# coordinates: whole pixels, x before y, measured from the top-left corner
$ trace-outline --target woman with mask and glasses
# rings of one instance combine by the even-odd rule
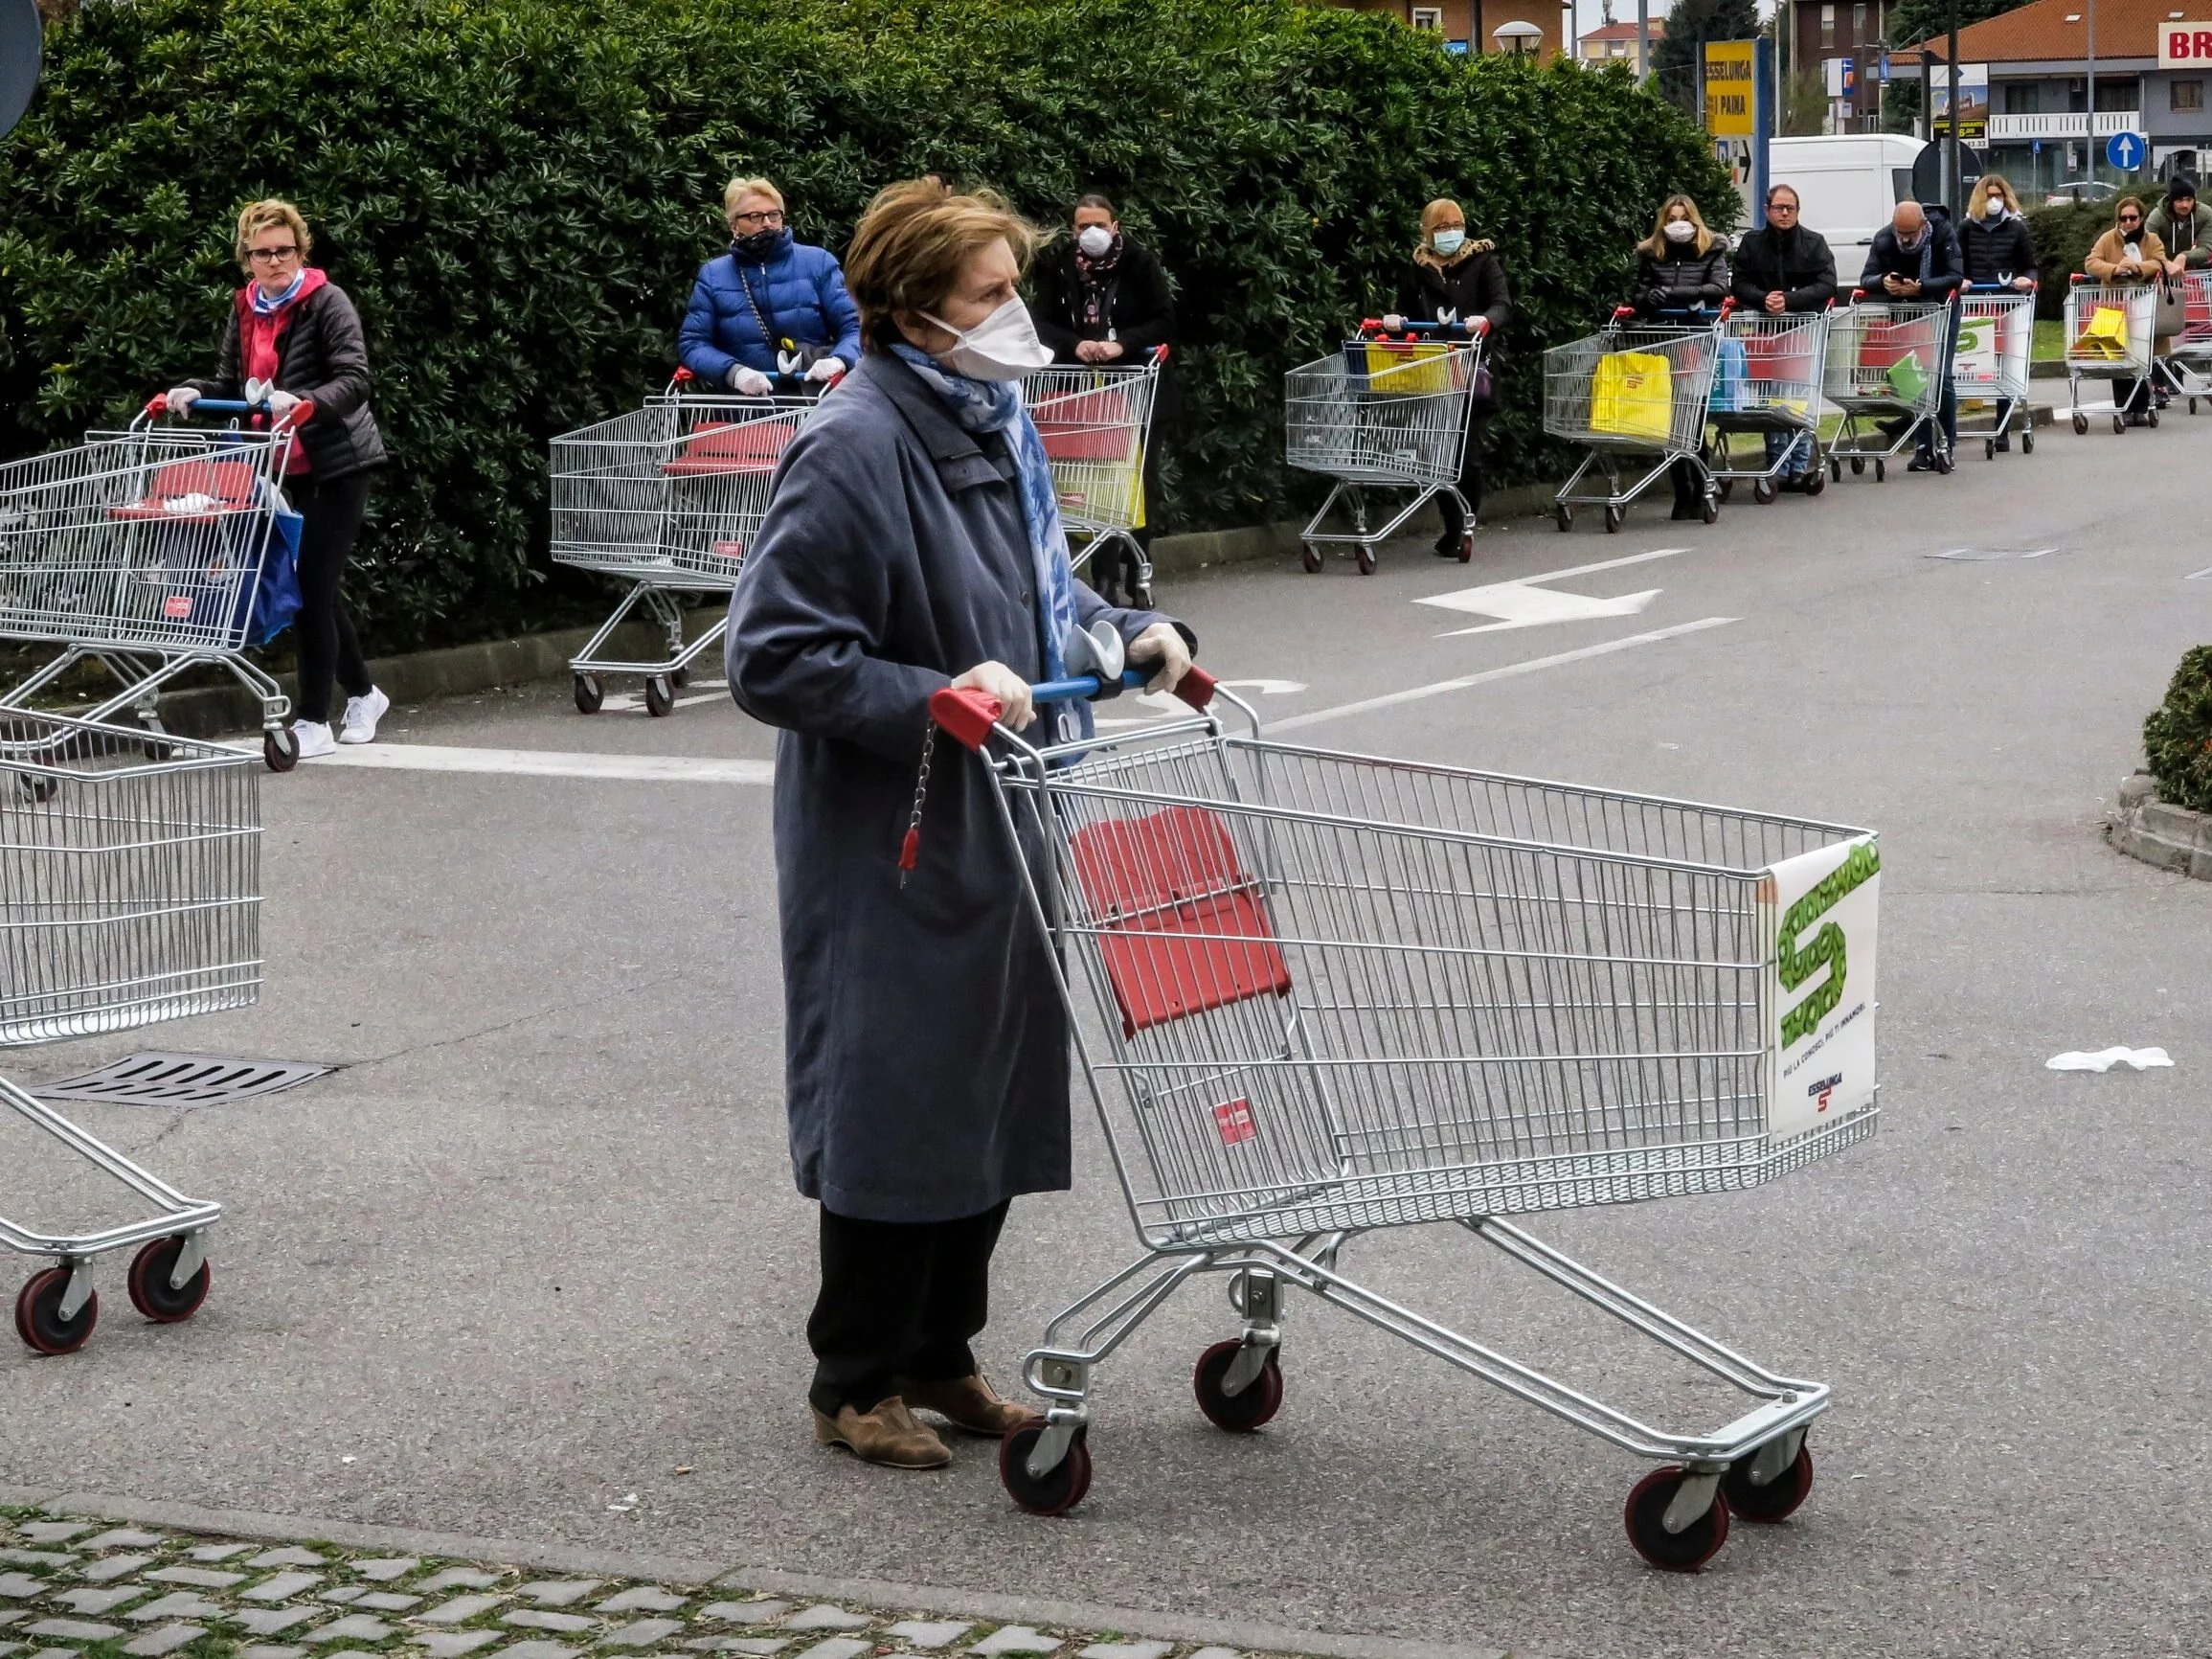
[[[1510,313],[1510,300],[1502,264],[1490,239],[1470,240],[1465,216],[1456,201],[1438,197],[1423,209],[1409,288],[1404,298],[1405,315],[1420,321],[1457,323],[1484,335],[1488,386],[1478,384],[1471,407],[1458,488],[1469,512],[1478,513],[1482,491],[1483,430],[1496,409],[1497,364],[1489,353]],[[1456,559],[1469,526],[1458,502],[1446,493],[1436,496],[1443,531],[1433,550],[1438,557]],[[1395,316],[1384,319],[1388,327],[1398,322]]]
[[[1175,331],[1173,298],[1165,272],[1155,254],[1124,232],[1112,200],[1096,193],[1082,195],[1073,212],[1072,239],[1034,269],[1031,278],[1034,327],[1057,363],[1139,368],[1157,348],[1172,347]],[[1152,416],[1152,439],[1143,454],[1142,480],[1147,523],[1134,533],[1140,545],[1149,550],[1160,501],[1158,475],[1162,435],[1180,412],[1172,358],[1162,367]],[[1124,548],[1122,568],[1092,571],[1091,577],[1102,596],[1112,600],[1118,584],[1134,598],[1138,592],[1138,569]]]
[[[2084,261],[2085,273],[2094,282],[2110,285],[2155,283],[2163,276],[2167,256],[2161,239],[2148,231],[2146,207],[2139,197],[2126,194],[2114,203],[2114,224],[2095,241]],[[2129,426],[2144,425],[2148,421],[2152,383],[2147,379],[2114,379],[2113,407]],[[2154,356],[2170,354],[2170,340],[2161,337],[2154,343]]]
[[[684,366],[711,388],[751,397],[768,396],[779,374],[797,376],[805,386],[829,386],[860,361],[859,321],[837,259],[824,248],[796,242],[786,223],[784,198],[766,178],[738,178],[725,192],[725,216],[733,239],[729,251],[702,266],[679,335],[679,354]]]
[[[1069,1025],[983,767],[946,739],[930,741],[929,697],[947,686],[982,689],[1004,704],[1003,723],[1039,744],[1079,739],[1092,730],[1087,703],[1032,704],[1029,686],[1063,673],[1074,631],[1105,625],[1165,690],[1190,667],[1193,635],[1160,615],[1113,608],[1072,579],[1048,459],[1014,381],[1050,361],[1016,288],[1038,234],[991,193],[955,194],[933,177],[889,187],[860,219],[847,254],[865,353],[859,366],[791,443],[734,598],[725,656],[734,698],[751,715],[780,729],[774,807],[786,1012],[786,1115],[797,1186],[820,1205],[821,1290],[806,1330],[817,1364],[809,1395],[817,1442],[892,1467],[939,1467],[951,1454],[916,1406],[971,1434],[1000,1438],[1034,1416],[991,1392],[969,1344],[985,1324],[989,1262],[1012,1197],[1071,1185]],[[1031,881],[1046,883],[1046,849],[1026,843]]]

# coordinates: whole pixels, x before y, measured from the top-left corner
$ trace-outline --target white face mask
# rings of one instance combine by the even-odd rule
[[[1084,228],[1076,237],[1077,244],[1085,254],[1094,259],[1101,258],[1112,248],[1114,235],[1104,226],[1093,225]]]
[[[1040,341],[1028,312],[1021,298],[1011,298],[968,330],[960,330],[939,318],[924,313],[925,319],[955,335],[957,343],[948,354],[955,371],[975,379],[1011,381],[1052,362],[1052,352]]]
[[[1984,210],[1984,216],[1994,220],[2002,217],[2006,210],[2002,196],[1992,195],[1987,199]]]
[[[1436,230],[1432,239],[1433,250],[1441,256],[1449,258],[1457,254],[1465,243],[1466,236],[1463,228],[1454,227]]]
[[[1678,243],[1688,242],[1695,235],[1696,227],[1686,219],[1668,221],[1663,228],[1663,234],[1668,240]]]

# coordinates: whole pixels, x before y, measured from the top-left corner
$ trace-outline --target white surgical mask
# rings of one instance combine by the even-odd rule
[[[1984,210],[1985,217],[1995,220],[2001,217],[2005,211],[2003,197],[1992,194],[1987,199]]]
[[[1094,259],[1102,258],[1111,248],[1114,240],[1112,233],[1103,226],[1094,225],[1083,228],[1076,238],[1077,244],[1085,254]]]
[[[1685,218],[1667,222],[1663,228],[1663,233],[1668,240],[1678,243],[1687,242],[1695,237],[1696,227]]]
[[[1018,296],[1007,301],[968,330],[960,330],[939,318],[924,313],[926,319],[955,335],[957,343],[949,354],[955,371],[975,379],[1012,381],[1051,362],[1051,351],[1040,341],[1026,306]]]
[[[1450,257],[1456,254],[1464,244],[1466,239],[1464,228],[1448,228],[1436,231],[1432,239],[1434,251],[1440,255]]]

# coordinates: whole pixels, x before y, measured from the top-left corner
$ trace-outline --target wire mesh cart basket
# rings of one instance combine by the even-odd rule
[[[680,371],[666,392],[633,411],[551,441],[553,561],[625,581],[629,590],[571,665],[576,708],[591,715],[602,708],[608,674],[643,678],[644,707],[654,716],[668,716],[695,660],[719,647],[727,614],[687,644],[681,595],[729,596],[765,511],[775,471],[789,442],[816,406],[816,398],[799,395],[746,397],[692,394],[688,371]],[[641,609],[663,631],[666,655],[655,660],[632,660],[606,653],[619,628]]]
[[[1985,459],[1994,460],[1999,445],[2018,427],[2023,453],[2034,452],[2034,424],[2028,402],[2034,320],[2035,290],[2018,291],[2008,287],[1981,286],[1962,289],[1958,332],[1952,358],[1954,389],[1958,398],[1985,401],[1992,405],[1991,424],[1983,434]]]
[[[2162,365],[2174,391],[2186,398],[2189,414],[2195,415],[2199,399],[2212,400],[2212,269],[2186,270],[2177,282],[2182,303],[2183,325]]]
[[[0,639],[62,645],[61,653],[0,695],[0,713],[26,709],[82,663],[99,664],[118,687],[85,712],[95,723],[134,715],[146,732],[159,735],[161,694],[180,676],[210,666],[224,670],[260,702],[265,763],[288,771],[298,761],[297,743],[283,723],[291,705],[273,678],[242,654],[259,637],[258,595],[271,556],[296,559],[300,523],[281,490],[297,424],[312,416],[312,405],[301,403],[286,421],[267,430],[191,428],[156,422],[169,411],[159,397],[123,432],[88,432],[84,444],[0,465]],[[254,412],[245,402],[202,398],[192,413],[237,417]]]
[[[1186,1280],[1225,1274],[1243,1331],[1200,1355],[1193,1383],[1203,1414],[1230,1432],[1258,1428],[1280,1404],[1286,1290],[1301,1289],[1636,1455],[1661,1464],[1630,1495],[1626,1530],[1653,1563],[1687,1571],[1721,1546],[1730,1518],[1779,1519],[1806,1497],[1813,1468],[1803,1437],[1830,1398],[1825,1385],[1774,1374],[1543,1243],[1508,1216],[1749,1188],[1857,1144],[1876,1129],[1875,981],[1880,855],[1875,835],[1843,826],[1264,741],[1249,707],[1252,736],[1231,738],[1210,714],[1060,753],[1033,751],[991,721],[998,705],[973,692],[942,692],[932,704],[940,727],[988,758],[1008,842],[1050,849],[1039,872],[1013,860],[1055,945],[1078,1056],[1143,1248],[1137,1260],[1054,1317],[1025,1368],[1050,1417],[1005,1441],[1001,1477],[1023,1508],[1054,1513],[1084,1496],[1095,1371]],[[1745,1414],[1707,1432],[1658,1428],[1349,1279],[1341,1253],[1363,1233],[1424,1223],[1454,1223],[1752,1398]],[[1178,689],[1192,703],[1211,690],[1201,673]],[[1095,680],[1039,692],[1080,695]]]
[[[1754,499],[1763,506],[1775,500],[1778,479],[1787,471],[1803,474],[1807,493],[1818,493],[1827,478],[1818,443],[1829,310],[1773,315],[1725,307],[1708,411],[1707,465],[1725,501],[1737,481],[1750,481]],[[1755,461],[1737,462],[1733,443],[1741,437],[1756,437],[1762,445]]]
[[[1627,507],[1680,463],[1698,472],[1704,522],[1715,522],[1720,509],[1720,489],[1704,458],[1704,436],[1719,350],[1719,317],[1683,323],[1634,321],[1625,309],[1598,333],[1546,350],[1544,365],[1544,428],[1546,434],[1582,446],[1588,453],[1555,497],[1554,518],[1561,532],[1571,530],[1575,506],[1600,506],[1608,533],[1619,531]]]
[[[1305,570],[1319,573],[1329,546],[1349,546],[1363,576],[1376,569],[1379,548],[1433,498],[1448,494],[1472,520],[1458,487],[1483,348],[1483,333],[1461,326],[1409,322],[1391,332],[1370,320],[1340,354],[1290,371],[1285,379],[1287,465],[1331,478],[1332,488],[1301,535]],[[1381,522],[1370,522],[1368,496],[1376,491],[1410,492],[1403,506]],[[1331,529],[1329,521],[1341,503],[1351,521],[1348,528]],[[1459,562],[1472,559],[1471,530],[1461,540]]]
[[[1023,378],[1024,395],[1050,462],[1064,526],[1079,546],[1071,562],[1079,576],[1090,570],[1093,581],[1103,560],[1124,561],[1137,571],[1131,602],[1140,609],[1152,606],[1154,575],[1146,550],[1134,533],[1146,524],[1143,472],[1165,347],[1139,367],[1064,366],[1040,370]]]
[[[1842,412],[1842,422],[1829,445],[1830,479],[1840,481],[1844,464],[1858,476],[1871,464],[1877,482],[1886,481],[1886,462],[1927,437],[1937,472],[1949,473],[1955,464],[1940,420],[1945,375],[1951,358],[1953,313],[1949,304],[1915,304],[1870,298],[1855,289],[1851,303],[1836,315],[1829,333],[1825,398]]]
[[[261,983],[259,767],[251,751],[172,737],[151,760],[145,733],[56,716],[13,711],[0,716],[0,1048],[29,1047],[253,1005]],[[48,1354],[75,1352],[91,1336],[100,1309],[91,1273],[94,1257],[137,1246],[126,1283],[132,1303],[153,1323],[179,1323],[198,1310],[212,1283],[204,1234],[221,1216],[220,1204],[188,1196],[2,1077],[0,1124],[18,1120],[137,1194],[140,1218],[79,1233],[48,1233],[0,1216],[0,1246],[52,1261],[27,1281],[15,1302],[16,1330],[30,1348]],[[28,1172],[31,1162],[20,1152],[0,1155],[0,1167]]]
[[[2130,413],[2142,413],[2149,425],[2156,426],[2159,415],[2148,383],[2153,370],[2158,288],[2156,284],[2102,284],[2077,280],[2066,295],[2064,322],[2071,424],[2077,436],[2088,433],[2092,408],[2082,401],[2083,381],[2103,379],[2112,383],[2110,418],[2114,433],[2124,433]]]

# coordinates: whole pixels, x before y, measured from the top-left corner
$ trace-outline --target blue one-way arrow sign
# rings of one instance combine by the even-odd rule
[[[2147,142],[2141,134],[2124,131],[2114,135],[2109,140],[2106,152],[2109,164],[2119,170],[2132,172],[2139,167],[2147,151]]]

